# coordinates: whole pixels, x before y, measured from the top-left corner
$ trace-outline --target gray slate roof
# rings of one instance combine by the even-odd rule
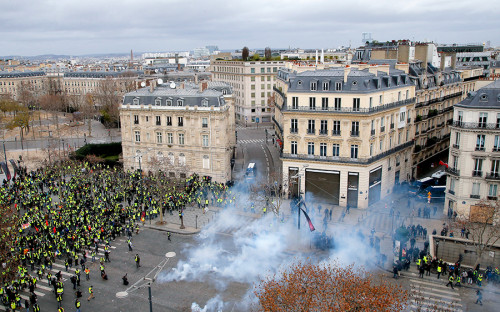
[[[488,85],[480,89],[476,92],[470,92],[467,97],[459,103],[455,105],[457,107],[470,108],[491,109],[500,110],[500,80],[496,80]]]
[[[198,85],[191,83],[185,83],[183,89],[179,84],[174,88],[170,88],[170,83],[166,83],[156,87],[152,93],[149,87],[139,89],[128,93],[124,95],[123,105],[134,105],[134,99],[139,101],[138,105],[145,105],[158,106],[155,101],[159,99],[160,105],[165,107],[172,106],[212,106],[217,107],[225,105],[224,94],[232,94],[232,90],[231,86],[222,82],[207,82],[207,89],[201,92]],[[182,100],[182,105],[178,105],[178,100]]]
[[[12,72],[0,72],[0,78],[18,78],[27,77],[44,76],[47,74],[46,73],[42,71],[28,71],[24,72],[14,71]]]
[[[85,78],[105,78],[110,77],[114,78],[122,76],[126,74],[129,75],[136,76],[143,75],[144,73],[140,71],[128,71],[124,72],[108,71],[109,72],[103,71],[98,71],[94,72],[88,71],[78,71],[76,72],[66,72],[64,73],[64,77]]]

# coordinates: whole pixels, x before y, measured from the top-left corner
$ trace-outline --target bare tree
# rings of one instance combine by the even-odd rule
[[[249,51],[248,47],[245,46],[242,50],[242,59],[243,61],[247,61],[249,56]]]
[[[265,48],[264,56],[265,54],[265,59],[266,61],[270,61],[272,58],[272,52],[270,48],[268,47]]]
[[[119,112],[118,108],[121,101],[121,96],[117,86],[116,80],[110,77],[109,77],[101,81],[100,82],[93,95],[94,102],[100,109],[105,125],[109,127],[113,125],[118,125],[119,121]]]
[[[281,217],[280,212],[281,212],[281,208],[284,203],[286,198],[283,194],[281,180],[280,176],[278,172],[273,172],[269,174],[269,181],[262,180],[257,183],[252,184],[251,189],[253,193],[256,200],[262,202],[266,208],[272,211],[277,217]]]
[[[63,99],[61,95],[55,95],[47,94],[40,97],[39,100],[40,107],[46,111],[52,113],[54,118],[54,122],[56,126],[57,131],[59,132],[59,124],[58,113],[62,111],[64,111],[64,107],[65,105]]]
[[[458,216],[457,219],[452,226],[458,230],[465,229],[470,231],[470,235],[471,243],[474,247],[476,252],[476,261],[474,265],[475,267],[480,262],[482,255],[490,250],[491,246],[497,243],[500,239],[500,226],[499,222],[500,212],[500,201],[488,201],[484,200],[471,207],[471,213],[467,216]]]

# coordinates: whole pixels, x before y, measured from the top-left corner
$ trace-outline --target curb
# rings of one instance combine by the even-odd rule
[[[166,232],[169,232],[182,235],[192,235],[197,234],[201,232],[201,229],[197,229],[192,231],[187,230],[176,229],[172,229],[164,227],[155,226],[151,225],[144,225],[143,228],[148,228],[154,230]]]

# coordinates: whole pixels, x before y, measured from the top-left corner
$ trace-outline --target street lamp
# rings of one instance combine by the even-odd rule
[[[141,279],[128,288],[124,291],[118,292],[116,293],[116,297],[121,299],[128,297],[129,293],[141,288],[148,287],[148,297],[149,301],[150,311],[151,312],[153,311],[151,289],[151,284],[155,282],[158,275],[163,269],[170,259],[176,256],[176,252],[166,252],[165,257],[160,263]]]

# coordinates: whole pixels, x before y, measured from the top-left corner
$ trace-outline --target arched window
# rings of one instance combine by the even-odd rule
[[[182,152],[179,156],[179,165],[181,166],[185,166],[186,162],[186,159],[184,154]]]

